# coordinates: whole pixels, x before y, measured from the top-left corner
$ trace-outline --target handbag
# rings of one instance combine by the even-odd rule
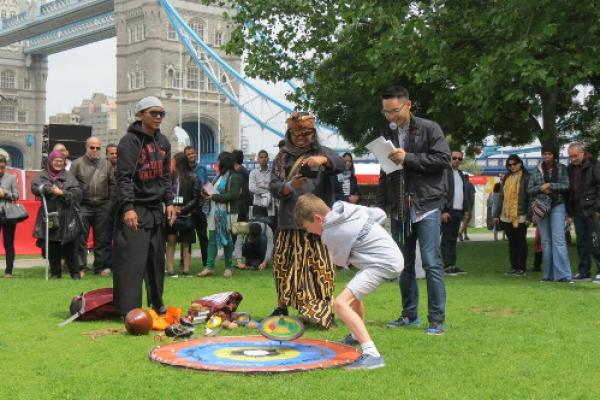
[[[531,203],[531,210],[533,214],[533,217],[539,220],[545,217],[550,211],[552,205],[551,200],[549,196],[539,196]]]
[[[2,208],[0,216],[0,222],[5,223],[13,223],[15,224],[23,221],[29,217],[28,212],[22,204],[18,203],[6,203]]]
[[[191,216],[185,215],[178,215],[173,225],[173,228],[180,232],[183,231],[188,231],[194,229],[194,222]]]

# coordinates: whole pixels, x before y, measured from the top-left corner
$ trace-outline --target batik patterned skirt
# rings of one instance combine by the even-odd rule
[[[274,256],[273,271],[278,297],[279,306],[292,306],[304,317],[324,328],[329,328],[333,321],[332,305],[334,288],[335,268],[326,247],[321,241],[319,236],[311,234],[303,230],[280,230],[276,236]]]

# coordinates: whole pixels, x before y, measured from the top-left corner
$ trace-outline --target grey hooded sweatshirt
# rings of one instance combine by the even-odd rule
[[[379,208],[370,208],[341,201],[337,201],[333,205],[331,210],[326,216],[322,237],[322,241],[327,246],[334,263],[340,266],[351,264],[360,269],[375,268],[389,272],[391,278],[397,276],[404,268],[403,256],[397,245],[388,232],[381,226],[386,220],[386,213]]]

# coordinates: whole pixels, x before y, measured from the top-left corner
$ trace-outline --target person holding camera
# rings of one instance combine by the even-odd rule
[[[278,305],[271,315],[287,315],[287,306],[295,307],[305,319],[327,329],[332,325],[334,319],[332,307],[335,269],[327,249],[318,236],[307,232],[294,222],[293,210],[300,195],[311,192],[331,206],[333,194],[330,176],[344,171],[344,160],[333,150],[321,145],[318,141],[314,116],[307,113],[295,112],[288,119],[285,143],[274,160],[270,188],[272,195],[280,201],[278,215],[278,230],[276,235],[273,268],[278,297]]]
[[[39,197],[45,197],[47,211],[48,231],[48,237],[46,238],[45,216],[42,207],[37,214],[34,235],[38,240],[38,245],[43,248],[42,241],[48,240],[48,252],[45,256],[49,262],[51,279],[61,279],[61,258],[66,259],[71,277],[76,280],[80,279],[80,273],[78,263],[73,259],[76,255],[77,235],[68,234],[65,226],[61,226],[67,219],[64,214],[78,207],[82,197],[82,191],[76,178],[65,169],[66,158],[62,152],[55,150],[48,155],[47,170],[42,170],[32,183],[31,190],[33,194]]]
[[[191,244],[195,242],[195,222],[192,214],[198,205],[200,194],[200,187],[198,179],[194,171],[189,170],[187,156],[183,153],[177,153],[174,158],[175,162],[175,169],[171,176],[171,180],[175,210],[177,217],[174,224],[166,226],[167,246],[166,257],[167,271],[167,275],[171,277],[178,277],[173,266],[175,249],[178,241],[182,247],[183,275],[192,277],[189,271],[191,259]]]

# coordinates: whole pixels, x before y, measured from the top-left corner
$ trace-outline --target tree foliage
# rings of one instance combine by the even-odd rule
[[[455,144],[477,144],[490,134],[501,144],[524,144],[536,137],[543,141],[560,139],[575,133],[585,139],[593,139],[598,130],[600,91],[600,0],[576,2],[565,0],[451,0],[426,1],[302,0],[233,0],[237,12],[231,17],[239,23],[228,45],[228,51],[246,55],[246,75],[273,81],[297,79],[305,83],[290,97],[302,108],[314,110],[320,120],[338,127],[345,138],[356,144],[363,143],[374,135],[385,121],[380,115],[379,91],[386,85],[398,83],[407,87],[415,104],[416,114],[436,120]],[[589,93],[584,102],[576,96],[581,89]]]

